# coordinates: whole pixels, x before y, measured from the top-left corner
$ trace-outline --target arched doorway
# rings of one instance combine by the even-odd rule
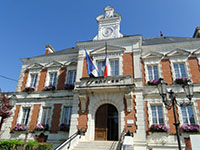
[[[115,106],[114,106],[110,104],[103,104],[97,109],[95,117],[95,140],[118,140],[118,112]]]

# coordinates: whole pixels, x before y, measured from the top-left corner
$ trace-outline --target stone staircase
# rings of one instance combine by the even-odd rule
[[[83,141],[79,142],[74,148],[71,149],[74,150],[116,150],[118,142],[119,141]]]

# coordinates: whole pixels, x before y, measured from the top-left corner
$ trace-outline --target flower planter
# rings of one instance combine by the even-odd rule
[[[187,133],[198,133],[200,130],[200,126],[198,125],[191,125],[185,124],[181,126],[181,131]]]
[[[65,90],[73,90],[74,89],[74,85],[66,84],[64,87]]]
[[[185,78],[176,78],[174,82],[176,84],[188,84],[186,83],[190,80],[189,79]]]
[[[69,125],[65,124],[61,124],[59,128],[60,131],[69,132]]]
[[[153,79],[155,80],[151,80],[146,83],[149,85],[158,85],[160,83],[161,79]]]
[[[28,92],[29,93],[35,91],[35,88],[33,87],[25,87],[24,92]]]
[[[56,89],[55,86],[49,85],[50,86],[46,86],[43,90],[44,91],[54,91]]]
[[[13,130],[13,131],[17,132],[15,131],[19,132],[26,131],[27,127],[23,124],[16,124]]]
[[[168,132],[169,130],[169,128],[165,125],[158,124],[155,124],[151,125],[151,126],[149,130],[151,132]]]
[[[39,136],[37,135],[35,136],[35,140],[36,140],[40,143],[46,142],[48,138],[48,135],[46,135],[43,133],[42,132]]]
[[[39,131],[37,132],[42,131],[48,131],[49,127],[48,124],[37,124],[34,130],[35,131]]]

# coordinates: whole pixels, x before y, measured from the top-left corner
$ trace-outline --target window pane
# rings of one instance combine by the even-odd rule
[[[114,76],[119,75],[119,61],[117,60],[110,60],[111,74],[111,76]]]
[[[28,123],[29,116],[30,110],[30,108],[23,108],[23,114],[21,123],[25,125],[29,124]]]
[[[186,73],[184,64],[180,64],[181,76],[182,77],[186,77]]]
[[[70,125],[71,115],[72,107],[64,107],[63,116],[63,122],[62,123],[69,125]]]
[[[187,114],[186,109],[186,107],[185,106],[181,106],[182,116],[183,122],[184,124],[188,124]]]
[[[57,74],[55,71],[54,73],[50,73],[50,76],[49,85],[56,86]]]
[[[162,106],[151,106],[152,114],[152,118],[153,124],[164,124],[163,111]]]
[[[195,124],[195,120],[193,112],[193,110],[192,106],[187,106],[189,118],[188,118],[190,122],[190,124]]]
[[[158,73],[158,67],[157,66],[153,66],[154,75],[154,79],[158,79],[159,78]]]
[[[149,80],[153,80],[153,79],[152,66],[148,66],[147,69],[148,67],[148,72]]]
[[[30,86],[32,87],[36,87],[37,79],[38,75],[36,74],[31,74],[31,81]]]
[[[74,84],[76,76],[76,71],[69,71],[68,73],[67,80],[67,84],[72,85]]]
[[[104,65],[103,67],[104,61],[97,61],[98,75],[99,76],[104,76]]]
[[[178,64],[174,64],[175,77],[178,78],[180,78],[180,74]]]

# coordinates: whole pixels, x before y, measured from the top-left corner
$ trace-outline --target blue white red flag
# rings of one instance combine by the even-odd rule
[[[107,55],[107,44],[106,42],[105,51],[106,55],[105,53],[106,57],[105,55],[104,65],[105,69],[104,67],[104,77],[107,77],[109,72],[110,72],[109,69],[109,64],[107,63],[109,63]]]
[[[91,77],[97,77],[98,76],[98,72],[90,57],[87,52],[85,48],[86,59],[87,67],[88,76],[89,75]]]

